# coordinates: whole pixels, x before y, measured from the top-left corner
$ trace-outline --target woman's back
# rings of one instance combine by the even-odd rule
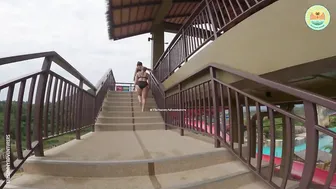
[[[138,78],[138,81],[147,81],[148,79],[148,75],[150,75],[146,72],[138,71],[140,72],[136,72],[138,73],[136,74]]]

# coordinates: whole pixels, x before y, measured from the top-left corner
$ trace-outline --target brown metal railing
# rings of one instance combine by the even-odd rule
[[[72,132],[76,132],[76,138],[80,140],[80,131],[85,128],[93,126],[108,89],[115,81],[112,70],[109,70],[97,87],[92,84],[65,60],[55,52],[40,53],[9,57],[5,58],[0,58],[0,66],[17,62],[39,58],[45,58],[41,70],[13,80],[0,84],[0,92],[7,89],[6,102],[4,113],[4,123],[3,128],[4,130],[3,137],[8,140],[3,141],[9,153],[10,158],[9,165],[11,167],[4,172],[3,167],[0,165],[0,177],[1,181],[0,188],[3,188],[6,184],[6,180],[13,176],[28,157],[32,154],[36,156],[44,156],[43,141],[48,139]],[[52,63],[55,63],[61,67],[73,76],[78,79],[78,85],[50,70]],[[25,92],[29,82],[28,100],[24,103]],[[18,98],[14,100],[14,95],[16,87],[19,87]],[[16,148],[17,159],[14,158],[13,152],[13,148]],[[89,90],[82,89],[84,84],[89,87]],[[9,144],[12,144],[11,140],[15,140],[15,147]]]
[[[225,146],[253,171],[258,176],[273,188],[288,188],[288,180],[297,181],[298,184],[290,187],[303,189],[312,188],[322,188],[326,189],[335,187],[334,171],[336,166],[336,152],[335,148],[336,133],[326,128],[319,125],[317,117],[317,106],[321,106],[336,111],[336,101],[302,90],[294,88],[262,78],[258,76],[237,70],[223,65],[215,64],[201,68],[199,72],[208,70],[211,76],[210,79],[188,88],[182,88],[183,80],[176,86],[171,89],[179,88],[176,93],[165,95],[162,90],[156,83],[152,89],[155,97],[160,101],[165,98],[164,103],[158,104],[159,108],[185,109],[187,111],[173,112],[165,112],[165,122],[168,127],[175,127],[180,129],[182,135],[184,135],[184,130],[188,130],[213,137],[215,147]],[[269,103],[264,100],[251,95],[241,90],[223,82],[216,78],[216,69],[225,71],[270,88],[278,90],[298,98],[302,102],[304,110],[304,116],[299,116],[293,113],[294,104],[286,104],[278,105]],[[316,167],[319,141],[319,134],[333,138],[331,165],[329,171],[324,179],[314,177],[321,172]],[[301,122],[306,130],[307,137],[305,161],[303,163],[293,162],[295,137],[294,133],[295,123]],[[276,128],[280,125],[276,122],[277,118],[281,120],[283,142],[281,159],[275,156],[276,134]],[[263,155],[263,149],[266,138],[269,138],[270,156]],[[304,170],[300,173],[297,172],[297,168],[293,167],[293,163],[304,165]],[[265,135],[266,124],[264,118],[269,119],[269,134]],[[262,112],[262,107],[267,110]]]
[[[170,74],[171,74],[192,56],[212,40],[216,39],[225,32],[254,13],[276,1],[277,0],[202,0],[187,21],[182,27],[155,65],[153,72],[156,78],[161,82],[168,78]]]
[[[164,105],[165,99],[164,87],[162,85],[156,78],[151,71],[150,76],[151,81],[150,86],[151,91],[152,89],[152,93],[158,107],[161,108],[165,108],[165,103]],[[160,111],[161,115],[164,119],[165,121],[165,115],[164,113]],[[167,130],[167,127],[166,128]]]

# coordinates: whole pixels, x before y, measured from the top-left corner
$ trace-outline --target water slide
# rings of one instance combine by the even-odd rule
[[[329,172],[325,170],[316,167],[315,172],[312,181],[315,184],[324,185],[328,176]],[[304,167],[304,163],[296,161],[293,161],[292,169],[291,174],[293,178],[297,179],[301,179],[303,172]],[[214,134],[214,127],[207,126],[206,127],[203,121],[202,124],[198,121],[197,125],[195,120],[194,123],[194,127],[202,128],[200,130],[205,131],[210,134]],[[274,164],[276,165],[280,165],[281,163],[281,158],[277,157],[274,157]],[[268,155],[262,155],[262,160],[268,162],[270,161],[270,156]],[[334,174],[331,184],[331,186],[336,186],[336,175]],[[230,137],[227,133],[226,136],[226,142],[230,141]],[[279,166],[275,167],[276,172],[277,171],[281,170]],[[190,121],[186,119],[185,122],[186,124],[190,123]],[[223,137],[223,132],[221,131],[219,136]]]

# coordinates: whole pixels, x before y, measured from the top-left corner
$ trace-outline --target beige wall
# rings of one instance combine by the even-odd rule
[[[336,55],[336,0],[280,0],[251,16],[224,34],[198,53],[176,72],[163,83],[164,87],[168,88],[174,85],[178,82],[210,62],[214,62],[228,65],[241,70],[256,74],[264,74],[270,72],[316,60]],[[304,19],[306,10],[314,4],[324,5],[329,11],[331,16],[331,20],[328,27],[321,31],[312,31],[306,24]],[[227,73],[217,73],[218,77],[225,82],[230,83],[240,79]]]

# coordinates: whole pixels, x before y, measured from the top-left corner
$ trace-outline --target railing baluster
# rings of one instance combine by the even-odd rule
[[[40,75],[37,90],[36,92],[34,118],[34,130],[33,132],[34,136],[34,140],[38,142],[37,146],[34,151],[36,157],[37,156],[44,156],[43,145],[43,135],[42,131],[43,125],[43,116],[44,100],[48,76],[51,65],[51,61],[49,57],[45,57],[41,70],[42,71],[43,71]]]
[[[191,125],[193,130],[197,130],[195,127],[195,123],[194,110],[195,108],[194,103],[193,88],[191,88],[188,90],[190,97],[190,104],[191,108],[189,109],[191,109],[191,113],[192,123]]]
[[[211,29],[208,29],[208,27],[206,23],[206,21],[204,17],[206,16],[204,12],[202,10],[201,14],[202,16],[201,17],[203,21],[205,29],[205,36],[206,36],[205,40],[208,40],[210,36],[209,35],[208,31],[212,32],[211,31]],[[203,28],[203,25],[202,26]]]
[[[210,7],[209,2],[209,0],[205,0],[206,4],[206,8],[207,8],[210,21],[209,24],[211,24],[213,30],[213,34],[215,39],[217,38],[217,29],[216,29],[214,20],[212,16]]]
[[[179,112],[180,118],[179,123],[180,131],[180,135],[183,136],[184,136],[184,124],[185,126],[183,119],[184,121],[185,114],[186,113],[181,111]],[[181,91],[182,89],[182,85],[180,84],[178,84],[179,94],[178,92],[179,96],[179,99],[180,109],[184,109],[185,108],[183,100],[183,92]]]
[[[53,80],[53,76],[51,75],[50,74],[49,78],[47,90],[47,93],[45,101],[44,118],[44,130],[43,134],[45,135],[43,135],[46,139],[48,136],[48,124],[49,118],[48,120],[49,116],[49,105],[51,89]]]
[[[201,42],[202,45],[205,41],[206,40],[204,36],[204,30],[203,25],[201,21],[201,13],[196,19],[197,21],[197,23],[199,27],[200,32],[199,30]]]
[[[194,102],[195,104],[194,109],[193,111],[195,112],[196,124],[197,131],[201,132],[199,131],[201,131],[200,128],[199,121],[198,116],[199,118],[198,114],[198,110],[197,112],[199,106],[201,106],[197,103],[199,102],[198,99],[197,91],[197,87],[196,85],[193,89],[194,98],[195,102]]]
[[[306,101],[304,101],[305,122],[304,124],[306,129],[306,133],[307,137],[309,140],[306,141],[306,146],[305,163],[302,178],[299,187],[300,189],[304,189],[309,188],[313,177],[316,164],[318,149],[318,133],[315,127],[315,124],[316,126],[318,122],[317,120],[317,116],[316,105],[310,102]]]
[[[233,115],[232,109],[232,105],[231,90],[230,88],[226,87],[227,89],[228,102],[229,110],[229,115],[230,131],[230,141],[231,149],[234,149],[233,136],[233,118],[232,113]]]
[[[248,7],[248,9],[252,7],[251,6],[249,2],[247,1],[249,0],[245,0],[245,2]]]
[[[64,80],[63,92],[62,90],[63,95],[62,93],[61,108],[62,106],[61,111],[61,131],[59,132],[63,133],[65,130],[64,131],[65,127],[65,121],[66,109],[65,105],[66,97],[67,84],[68,85]]]
[[[56,112],[56,96],[57,92],[58,84],[59,79],[56,77],[55,76],[55,81],[53,91],[52,102],[51,117],[51,133],[52,137],[54,135],[55,125],[55,115],[57,115]],[[57,117],[56,118],[57,120]]]
[[[223,5],[224,7],[229,20],[227,24],[226,22],[227,25],[230,21],[231,22],[232,19],[229,11],[225,2],[224,1],[226,0],[222,0]]]
[[[16,143],[17,153],[18,159],[23,159],[22,143],[22,139],[21,135],[22,135],[21,131],[22,117],[22,108],[24,93],[25,92],[26,80],[22,80],[20,84],[19,94],[18,97],[17,109],[16,132]]]
[[[224,93],[222,84],[219,84],[220,95],[221,105],[222,119],[221,130],[223,134],[224,143],[227,143],[226,138],[227,129],[226,128],[226,119],[225,112],[224,97]]]
[[[80,138],[80,130],[82,126],[82,115],[83,99],[83,81],[84,80],[80,79],[78,93],[79,91],[78,96],[79,94],[78,99],[77,115],[76,120],[77,118],[76,134],[76,139],[79,140],[80,140],[81,136]]]
[[[223,26],[227,25],[226,24],[226,23],[222,9],[220,5],[220,4],[219,0],[216,0],[216,1],[218,5],[219,10],[223,21]],[[221,25],[220,27],[222,27]]]
[[[92,126],[92,132],[96,131],[95,130],[95,126],[96,118],[95,109],[96,105],[95,98],[93,98],[92,101],[92,107],[93,105],[92,111],[94,112],[91,113],[92,117],[92,124],[91,122]],[[96,91],[94,91],[94,95],[96,95]],[[132,86],[129,87],[132,88]]]
[[[261,172],[262,155],[263,153],[263,121],[260,114],[260,106],[259,102],[256,102],[256,110],[257,120],[258,138],[258,148],[257,165],[257,170],[260,175]]]
[[[191,124],[191,114],[190,109],[191,111],[190,103],[190,99],[189,95],[188,90],[185,90],[186,100],[187,109],[188,113],[187,126],[188,129],[192,129]]]
[[[244,98],[245,102],[246,118],[247,124],[246,128],[247,126],[247,138],[248,148],[248,152],[247,161],[249,166],[250,166],[251,160],[251,150],[256,150],[251,148],[251,127],[250,110],[249,99],[245,96]]]
[[[79,88],[77,87],[75,87],[74,100],[73,118],[73,123],[72,130],[76,130],[77,129],[78,121],[78,104]],[[99,97],[98,95],[97,98]]]
[[[70,124],[69,122],[70,126],[69,129],[71,132],[74,128],[74,121],[75,117],[74,115],[75,107],[75,103],[76,87],[74,86],[72,86],[71,97],[70,118]],[[96,108],[94,107],[93,107],[93,108],[94,113]]]
[[[65,103],[66,105],[65,110],[66,108],[65,121],[65,130],[66,132],[69,131],[69,117],[70,101],[70,96],[71,84],[69,83],[68,85],[66,99]]]
[[[285,127],[286,139],[288,139],[284,142],[286,142],[286,155],[284,161],[285,161],[284,164],[285,165],[284,170],[283,181],[282,179],[281,189],[285,189],[292,169],[293,149],[294,151],[293,138],[293,131],[292,126],[293,128],[292,120],[288,117],[286,115],[285,120]]]
[[[11,129],[11,118],[12,102],[14,90],[15,84],[11,84],[8,88],[6,103],[4,115],[4,129],[5,139],[5,143],[7,143],[6,136],[7,138],[7,134],[11,139],[10,127]],[[10,157],[10,168],[13,169],[15,168],[14,163],[14,157],[13,157],[11,144],[6,144],[9,145]]]
[[[336,150],[335,152],[336,146],[336,140],[334,137],[333,140],[333,146],[331,151],[332,155],[332,156],[330,164],[329,173],[323,189],[329,189],[331,184],[334,177],[336,166]]]
[[[191,25],[192,32],[194,44],[194,48],[193,51],[194,51],[199,47],[199,43],[198,38],[197,28],[195,24],[195,20],[194,20]]]
[[[56,119],[56,135],[59,135],[60,130],[61,118],[61,98],[62,90],[64,90],[63,87],[63,82],[64,84],[63,80],[60,79],[60,84],[58,90],[57,108]]]
[[[214,146],[215,148],[219,148],[221,144],[221,141],[219,140],[220,134],[220,125],[218,109],[219,102],[218,99],[218,89],[217,84],[214,80],[215,77],[216,79],[216,72],[213,67],[210,67],[211,85],[212,91],[211,89],[212,94],[212,98],[214,117],[214,128],[211,129],[214,130]]]
[[[241,118],[242,120],[241,113],[241,108],[240,103],[239,96],[238,92],[235,92],[236,109],[237,111],[237,120],[238,136],[238,144],[239,152],[239,156],[242,157],[242,141],[243,139],[241,133],[242,133],[242,129],[241,124],[242,126]]]
[[[222,26],[220,22],[218,14],[216,10],[216,7],[219,7],[220,10],[219,4],[218,6],[215,6],[214,1],[215,0],[210,0],[211,2],[211,3],[213,10],[214,14],[215,12],[216,20],[214,20],[214,25],[216,26],[217,24],[218,28],[221,28]],[[210,7],[210,2],[209,5]],[[217,26],[216,29],[217,31]]]
[[[268,108],[269,117],[270,125],[270,157],[269,168],[268,181],[271,182],[272,182],[272,179],[274,171],[274,165],[275,147],[275,128],[274,113],[272,109]]]
[[[197,47],[196,46],[194,38],[195,35],[194,34],[193,26],[191,25],[187,28],[189,28],[189,36],[191,41],[189,42],[191,42],[190,51],[191,51],[190,53],[191,55],[193,51],[194,52]]]
[[[202,86],[198,85],[198,97],[199,105],[197,110],[197,114],[199,118],[199,123],[201,123],[197,126],[199,126],[199,131],[202,132],[203,124],[202,122],[204,121],[202,118],[202,113],[201,111],[202,103],[201,99],[202,101],[201,92],[201,87]]]
[[[207,82],[207,98],[208,96],[207,100],[208,106],[207,105],[208,111],[209,122],[208,126],[210,127],[207,127],[207,133],[212,134],[210,135],[214,134],[212,132],[213,128],[212,119],[212,112],[213,110],[211,104],[211,98],[210,89],[211,91],[210,86],[210,82]]]
[[[244,11],[239,1],[240,0],[236,0],[237,5],[238,5],[240,10],[240,14],[238,16],[242,14]],[[234,9],[234,5],[232,8]]]
[[[181,59],[184,59],[185,62],[187,62],[188,53],[187,46],[187,36],[185,34],[185,29],[182,29],[182,33],[183,47],[183,51],[184,57]],[[182,60],[181,64],[183,62]]]
[[[28,96],[27,112],[26,135],[26,148],[29,150],[31,150],[31,122],[32,108],[32,104],[34,92],[35,89],[36,79],[37,76],[33,76],[31,80],[30,86],[29,97]]]

